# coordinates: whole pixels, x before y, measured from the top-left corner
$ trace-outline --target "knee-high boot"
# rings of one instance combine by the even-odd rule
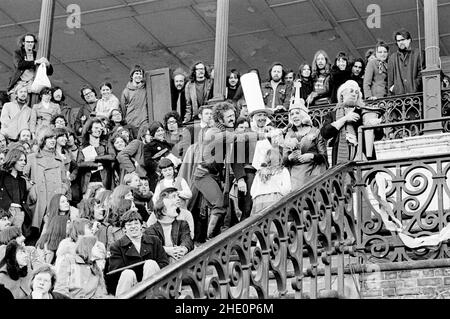
[[[210,239],[213,237],[216,229],[219,225],[220,217],[220,215],[215,215],[211,214],[209,220],[207,232],[207,238]]]

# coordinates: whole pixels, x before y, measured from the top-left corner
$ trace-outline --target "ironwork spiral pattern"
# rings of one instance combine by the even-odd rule
[[[447,244],[443,243],[437,247],[431,247],[416,249],[408,249],[403,243],[396,232],[391,232],[386,229],[378,212],[377,201],[370,200],[369,192],[375,192],[374,183],[370,183],[369,191],[366,187],[376,172],[383,173],[388,180],[387,197],[395,217],[400,220],[404,229],[411,237],[415,238],[432,235],[440,232],[450,220],[450,193],[449,189],[450,173],[450,156],[440,155],[435,156],[429,155],[416,160],[402,159],[392,160],[388,163],[384,162],[378,163],[357,163],[357,185],[356,189],[359,217],[359,235],[358,250],[368,253],[377,261],[401,261],[438,258],[447,258],[448,252]]]
[[[384,110],[383,118],[385,123],[392,123],[402,121],[409,121],[423,119],[423,93],[387,97],[372,101],[368,100],[364,103],[368,106],[378,107]],[[385,135],[384,139],[397,139],[405,137],[414,136],[421,134],[424,125],[414,124],[404,126],[391,128],[385,130]],[[328,104],[330,105],[312,106],[309,108],[312,121],[314,126],[319,128],[323,125],[326,115],[336,107],[336,104]],[[289,122],[288,112],[277,112],[270,118],[275,127],[280,128],[285,128]],[[442,91],[443,111],[443,115],[450,115],[450,90],[448,91]],[[450,131],[450,123],[445,123],[446,131]]]
[[[275,278],[278,296],[283,296],[287,292],[288,283],[297,292],[302,292],[304,271],[311,273],[314,281],[318,280],[317,273],[320,268],[331,270],[332,265],[330,257],[334,247],[341,247],[338,254],[344,255],[344,233],[356,237],[352,206],[348,204],[347,183],[354,184],[351,163],[331,170],[316,182],[309,185],[306,189],[297,191],[285,197],[279,202],[258,214],[229,229],[220,236],[207,242],[204,249],[195,250],[173,265],[159,276],[154,276],[151,281],[140,283],[136,286],[137,291],[132,297],[137,298],[198,298],[209,299],[222,298],[239,299],[252,297],[269,298],[269,278]],[[335,245],[332,240],[332,231],[334,225],[341,232]],[[310,285],[309,295],[312,299],[317,296],[317,285]],[[295,275],[291,278],[287,278],[288,265],[293,267]],[[304,267],[305,252],[309,253],[309,269]],[[352,223],[352,227],[347,227],[348,223]]]

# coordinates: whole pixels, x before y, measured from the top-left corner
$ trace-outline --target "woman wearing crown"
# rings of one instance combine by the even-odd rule
[[[300,85],[297,80],[294,84],[296,91],[295,96],[289,108],[289,123],[287,130],[283,147],[284,161],[285,166],[290,169],[292,190],[300,189],[313,178],[322,174],[328,167],[327,150],[325,141],[321,135],[319,129],[313,126],[311,118],[308,113],[304,100],[300,98]]]

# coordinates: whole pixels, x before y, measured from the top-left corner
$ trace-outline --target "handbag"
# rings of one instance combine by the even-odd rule
[[[35,77],[33,82],[31,86],[31,92],[34,93],[40,93],[40,91],[44,88],[50,88],[51,84],[49,79],[47,75],[47,71],[46,67],[44,63],[41,63],[37,69]]]

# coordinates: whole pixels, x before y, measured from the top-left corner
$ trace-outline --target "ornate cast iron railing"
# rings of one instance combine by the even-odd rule
[[[371,200],[369,193],[374,191],[374,174],[378,173],[383,174],[387,182],[386,196],[396,218],[401,221],[405,233],[414,238],[426,236],[439,233],[450,219],[450,192],[448,180],[450,173],[450,155],[437,155],[413,159],[399,159],[393,160],[361,162],[357,164],[357,180],[356,189],[358,220],[358,250],[365,253],[374,262],[389,261],[394,262],[410,260],[450,258],[449,246],[444,242],[435,247],[407,248],[396,232],[387,230],[379,214],[378,202]],[[371,192],[367,192],[366,184],[369,189]]]
[[[324,282],[325,289],[332,289],[332,254],[337,255],[333,260],[337,265],[338,293],[344,294],[344,253],[352,248],[356,237],[353,208],[353,185],[354,181],[352,164],[348,163],[332,169],[300,190],[292,192],[277,203],[236,225],[201,246],[176,263],[168,266],[152,277],[134,287],[121,298],[178,298],[237,299],[253,297],[264,299],[269,297],[269,279],[272,274],[277,282],[277,296],[286,295],[289,282],[297,298],[303,297],[303,279],[305,272],[310,278],[309,295],[312,299],[318,296],[318,272],[325,273],[320,277]],[[288,263],[292,263],[295,275],[289,279],[287,275]],[[304,263],[305,255],[310,263]]]
[[[417,238],[437,234],[445,227],[450,218],[450,190],[449,186],[450,166],[450,155],[443,154],[408,158],[391,159],[365,162],[360,161],[355,164],[356,170],[356,206],[358,225],[358,251],[362,252],[375,262],[387,261],[394,262],[423,259],[437,259],[450,257],[450,252],[445,242],[433,247],[409,248],[403,242],[396,231],[388,231],[380,215],[381,207],[373,195],[376,191],[375,184],[375,174],[381,174],[384,178],[386,197],[394,215],[401,223],[403,227],[403,233],[412,238]],[[359,127],[358,139],[363,143],[364,131],[378,127],[384,128],[388,126],[401,127],[406,123],[400,122],[398,123]],[[429,128],[431,123],[450,121],[450,117],[444,118],[412,121],[407,123]],[[362,154],[358,151],[357,159],[362,159]]]
[[[450,89],[446,89],[441,91],[442,107],[442,116],[450,116]],[[443,124],[444,132],[450,132],[450,121],[445,121]]]
[[[366,105],[380,107],[385,111],[383,116],[386,123],[391,123],[403,121],[409,121],[418,120],[423,118],[423,92],[413,94],[403,95],[381,98],[373,101],[365,100]],[[330,105],[316,106],[310,106],[310,113],[315,127],[322,127],[326,115],[335,108],[336,104],[328,104]],[[422,127],[415,125],[405,125],[404,127],[386,131],[386,139],[396,139],[408,136],[417,136],[422,129]],[[280,112],[274,114],[271,119],[275,123],[276,127],[283,128],[288,124],[288,112]],[[446,95],[449,100],[450,104],[450,96]]]

